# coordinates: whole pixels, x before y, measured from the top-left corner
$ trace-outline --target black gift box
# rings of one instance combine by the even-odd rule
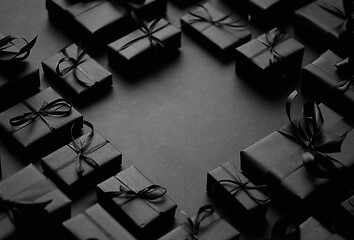
[[[312,239],[321,240],[345,240],[341,236],[335,233],[333,233],[328,230],[318,221],[315,218],[311,217],[304,222],[300,225],[300,235],[299,239],[304,240],[314,240]]]
[[[70,217],[71,205],[71,201],[48,179],[40,172],[37,169],[34,165],[31,164],[11,176],[0,182],[0,186],[1,198],[19,202],[36,203],[51,201],[45,206],[45,210],[48,214],[44,215],[44,221],[40,221],[45,224],[38,229],[42,234],[50,229],[55,229],[60,226],[61,222]],[[23,234],[27,237],[28,231],[36,231],[33,229],[28,229],[24,232],[16,231],[16,228],[19,227],[22,231],[23,227],[19,225],[16,227],[7,213],[0,210],[0,239],[5,239],[13,237],[17,240],[16,236],[19,237]],[[36,219],[29,217],[29,219],[36,221]],[[31,223],[27,223],[32,227]],[[33,233],[37,234],[38,232]]]
[[[164,19],[160,18],[157,18],[144,26],[113,42],[108,45],[108,59],[110,63],[115,63],[132,67],[148,65],[150,68],[152,61],[159,61],[162,56],[178,49],[181,45],[181,31]],[[146,29],[149,29],[150,33],[146,32]]]
[[[146,193],[148,188],[155,185],[136,168],[132,166],[120,172],[114,176],[97,185],[97,195],[101,204],[124,226],[131,232],[136,235],[145,239],[147,239],[150,234],[160,231],[170,223],[173,218],[177,205],[166,195],[161,194],[163,190],[159,187],[155,192],[161,196],[156,199],[150,199],[138,196],[141,194]],[[127,191],[133,191],[131,196],[124,194],[114,197],[109,197],[109,192],[119,191],[120,193],[122,187],[127,189]]]
[[[51,88],[47,88],[22,102],[8,109],[0,114],[0,129],[8,138],[8,140],[13,141],[22,147],[26,149],[26,153],[33,155],[40,156],[51,151],[61,145],[69,141],[70,137],[70,128],[73,123],[77,121],[82,121],[82,116],[67,100],[63,99]]]
[[[131,240],[136,239],[124,228],[107,212],[98,204],[95,204],[83,212],[63,222],[63,225],[68,232],[72,239],[82,240],[93,239],[99,239],[101,240],[108,239]]]
[[[207,173],[207,192],[214,198],[220,201],[223,205],[226,204],[228,209],[235,209],[237,213],[236,216],[243,221],[247,221],[247,223],[251,223],[262,222],[269,206],[270,197],[269,194],[265,193],[266,189],[265,186],[261,187],[257,187],[251,182],[239,171],[230,163],[228,162]]]
[[[157,17],[160,16],[164,16],[167,10],[167,0],[143,0],[142,3],[138,3],[138,1],[126,0],[115,0],[126,6],[127,8],[132,10],[138,15],[142,18],[148,20],[152,20]]]
[[[251,39],[251,32],[243,27],[242,28],[232,27],[237,25],[241,26],[242,21],[238,23],[235,16],[231,16],[221,21],[218,20],[228,16],[216,9],[208,3],[205,3],[184,16],[180,19],[181,23],[182,29],[188,31],[196,36],[199,40],[207,42],[207,47],[210,48],[210,47],[214,50],[220,55],[225,57],[229,56],[233,56],[235,48],[247,42]],[[211,19],[218,22],[213,23]],[[193,16],[193,14],[197,16]]]
[[[260,85],[268,85],[288,78],[295,79],[300,73],[304,51],[304,46],[296,40],[285,33],[276,28],[275,28],[267,32],[237,48],[236,49],[235,61],[236,73]],[[265,80],[270,80],[271,82]]]
[[[91,131],[78,138],[75,138],[75,145],[73,141],[41,159],[41,163],[44,173],[47,174],[60,187],[71,195],[79,192],[84,188],[103,180],[119,171],[122,160],[122,154],[108,141],[97,132],[90,123],[83,121],[84,124],[92,127]],[[83,173],[78,172],[77,165],[81,161]],[[96,164],[94,165],[90,164],[90,162],[85,160],[88,158]]]
[[[112,84],[112,74],[104,68],[96,61],[84,52],[78,50],[78,46],[75,44],[71,44],[53,56],[43,61],[42,64],[43,70],[49,79],[59,83],[60,85],[65,87],[71,92],[73,96],[77,96],[81,97],[89,95],[96,95],[98,91],[110,87]],[[71,69],[69,72],[65,73],[65,69]],[[76,59],[74,63],[70,58]]]
[[[354,231],[353,227],[354,221],[354,195],[352,195],[340,203],[336,209],[336,229],[345,235],[349,237],[349,239],[354,237]]]
[[[4,110],[38,91],[40,86],[39,68],[30,62],[26,60],[22,61],[13,61],[9,63],[0,63],[0,111]],[[10,53],[12,52],[16,53],[20,50],[14,45],[13,45],[3,50]],[[0,33],[0,39],[2,39],[6,36]],[[16,42],[13,43],[16,44]]]
[[[315,97],[319,100],[347,117],[354,118],[354,113],[348,110],[354,108],[354,89],[351,82],[349,82],[353,74],[342,74],[337,70],[336,63],[340,62],[343,59],[328,49],[316,59],[302,69],[302,74],[301,89],[304,94]],[[348,82],[349,83],[347,90],[340,87]]]

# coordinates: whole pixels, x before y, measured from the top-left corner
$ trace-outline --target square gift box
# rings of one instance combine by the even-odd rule
[[[77,44],[71,44],[63,49],[53,56],[43,61],[42,64],[43,70],[49,79],[62,86],[72,93],[73,96],[80,97],[97,94],[98,91],[109,88],[112,84],[112,74],[91,57],[83,50],[78,48]]]
[[[82,116],[72,105],[69,101],[60,97],[51,87],[48,88],[17,104],[3,112],[0,113],[0,130],[7,136],[8,140],[12,141],[26,150],[26,153],[37,156],[41,156],[51,151],[61,145],[69,141],[70,137],[70,128],[73,123],[77,121],[82,121]]]
[[[299,239],[304,240],[314,240],[312,239],[321,240],[346,240],[339,235],[328,230],[319,222],[315,219],[316,218],[311,217],[304,222],[300,225],[300,235]]]
[[[64,227],[72,238],[77,240],[98,239],[102,240],[107,239],[132,240],[136,239],[124,228],[107,212],[98,204],[95,204],[83,212],[63,222]]]
[[[8,200],[11,202],[7,203],[6,201],[2,203],[6,210],[6,204],[11,204],[12,202],[12,207],[9,206],[10,212],[12,213],[11,217],[4,211],[0,210],[0,239],[18,239],[23,234],[27,237],[29,233],[34,235],[39,233],[50,232],[50,229],[57,229],[61,224],[61,222],[70,217],[71,205],[71,201],[47,178],[33,165],[29,163],[29,165],[20,170],[16,173],[0,182],[0,191],[2,200]],[[19,206],[15,209],[16,204],[24,204],[28,206],[23,207]],[[43,206],[34,206],[35,203],[39,204],[43,203]],[[40,212],[39,207],[42,211],[44,206],[44,213],[38,214]],[[20,211],[23,215],[19,214]],[[28,209],[33,208],[33,210]]]
[[[108,179],[97,185],[97,194],[99,201],[105,209],[109,212],[125,227],[136,236],[145,238],[150,234],[155,233],[170,223],[173,219],[177,206],[166,194],[166,188],[154,184],[147,178],[135,167],[131,166]]]
[[[156,18],[156,17],[163,16],[166,14],[167,8],[167,0],[116,0],[120,3],[125,6],[129,9],[132,10],[138,15],[142,18],[148,20],[152,20]]]

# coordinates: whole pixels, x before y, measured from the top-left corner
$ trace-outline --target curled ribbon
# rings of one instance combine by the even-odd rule
[[[157,185],[153,184],[137,192],[132,190],[125,186],[121,185],[119,191],[113,191],[105,192],[104,195],[105,196],[109,198],[124,197],[132,199],[138,198],[149,201],[157,200],[158,199],[165,195],[167,191],[164,187]]]
[[[29,42],[24,38],[17,36],[9,35],[0,39],[0,62],[4,62],[19,61],[25,60],[30,54],[31,49],[32,49],[36,42],[37,38],[37,36]],[[13,42],[11,42],[15,40],[22,40],[25,44],[21,49],[16,52],[12,52],[6,51],[8,48],[14,46]],[[1,56],[4,55],[6,56]]]
[[[298,96],[296,90],[289,95],[286,104],[286,113],[290,123],[289,129],[283,130],[278,130],[279,133],[302,146],[306,150],[302,153],[303,164],[307,171],[313,176],[319,178],[331,178],[343,164],[326,153],[340,152],[342,143],[350,130],[346,130],[342,135],[331,134],[324,132],[323,128],[324,120],[321,112],[315,101],[306,101],[303,105],[301,115],[295,120],[291,118],[291,107],[296,97]]]
[[[267,47],[270,54],[269,63],[272,64],[273,64],[282,58],[283,58],[275,49],[275,47],[279,42],[284,40],[286,37],[286,36],[285,32],[281,31],[277,28],[275,28],[265,33],[265,40],[258,38],[259,41]]]

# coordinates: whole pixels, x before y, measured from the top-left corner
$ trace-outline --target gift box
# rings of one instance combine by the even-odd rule
[[[315,219],[315,218],[311,217],[304,222],[300,225],[300,238],[298,239],[305,240],[310,240],[314,239],[319,240],[345,240],[341,236],[335,233],[333,233],[328,230],[319,222]]]
[[[274,28],[269,31],[250,41],[236,48],[235,61],[236,73],[241,76],[253,81],[254,82],[259,85],[267,85],[291,79],[296,79],[300,72],[301,68],[304,51],[304,46],[296,40],[277,28]],[[264,81],[264,79],[270,80],[273,82]]]
[[[354,195],[352,195],[340,203],[336,209],[336,214],[337,212],[336,219],[336,229],[342,233],[344,233],[344,235],[350,237],[347,239],[353,238],[354,236],[354,231],[353,227],[354,221]]]
[[[52,150],[69,141],[70,137],[70,128],[73,123],[77,121],[82,121],[82,116],[72,105],[68,100],[61,98],[52,88],[48,88],[15,105],[0,114],[0,129],[7,138],[6,140],[12,141],[24,149],[25,149],[27,154],[38,156],[42,156]]]
[[[75,138],[75,130],[77,123],[74,124],[71,132],[72,140],[69,144],[65,145],[57,150],[41,159],[41,163],[44,173],[55,182],[58,186],[63,188],[68,194],[73,195],[80,192],[83,188],[91,186],[103,180],[119,171],[122,161],[122,154],[107,140],[96,131],[91,123],[83,120],[83,124],[90,128],[90,131],[80,137]]]
[[[336,64],[343,60],[343,59],[330,50],[327,50],[316,59],[303,68],[302,71],[301,88],[303,93],[314,97],[347,117],[354,118],[354,114],[347,110],[354,107],[354,91],[351,80],[354,73],[343,74],[337,69]]]
[[[109,239],[132,240],[136,239],[124,228],[107,212],[98,204],[95,204],[83,212],[63,222],[63,226],[67,231],[72,239],[82,240],[93,239],[107,239],[107,235]]]
[[[146,64],[152,62],[152,58],[156,61],[164,59],[163,55],[177,50],[181,45],[181,31],[175,27],[163,18],[158,18],[147,24],[139,19],[135,20],[142,25],[139,29],[134,31],[123,37],[113,42],[108,45],[108,59],[110,63],[123,65],[129,68],[129,67],[144,66],[151,67],[151,64]]]
[[[195,239],[212,240],[216,239],[221,240],[235,240],[239,239],[240,233],[227,222],[223,219],[216,213],[214,211],[213,206],[207,205],[200,208],[197,215],[192,218],[188,218],[188,221],[176,228],[158,240],[170,240],[191,239]]]
[[[142,18],[148,20],[152,20],[156,18],[156,17],[163,16],[166,14],[167,8],[167,0],[121,0],[117,2],[119,2],[123,5],[127,7],[128,9],[132,10],[138,15]]]
[[[40,86],[39,68],[30,62],[31,61],[26,60],[23,54],[20,55],[21,59],[15,59],[7,61],[9,59],[19,52],[19,50],[16,46],[20,39],[15,39],[7,44],[4,42],[0,43],[0,107],[0,111],[4,110],[15,104],[38,91]],[[0,41],[5,41],[5,36],[0,33]],[[36,39],[30,41],[35,43]],[[30,54],[30,48],[27,53]],[[28,42],[24,42],[26,47],[27,43]]]
[[[71,205],[71,201],[48,179],[40,172],[36,168],[34,165],[30,164],[11,176],[0,182],[1,203],[0,214],[0,239],[19,239],[20,235],[28,237],[28,234],[32,234],[45,233],[60,226],[61,222],[70,217]],[[7,208],[9,212],[2,211]]]
[[[82,97],[96,95],[98,91],[111,87],[112,83],[112,74],[104,68],[83,50],[78,48],[77,44],[71,44],[53,56],[43,61],[42,64],[43,70],[47,77],[65,88],[72,93],[71,95],[78,97]]]
[[[202,42],[206,42],[206,47],[213,50],[220,55],[225,57],[229,56],[233,56],[235,48],[247,42],[251,39],[251,32],[244,27],[248,24],[247,20],[241,22],[239,17],[234,17],[234,16],[225,14],[216,9],[208,3],[202,5],[191,11],[180,19],[181,23],[182,29],[192,34]]]
[[[119,1],[111,0],[77,1],[64,0],[46,0],[46,7],[50,20],[66,30],[70,30],[77,35],[85,42],[92,43],[108,43],[126,34],[131,31],[136,27],[129,14],[128,10],[117,2]]]
[[[109,212],[125,227],[132,233],[139,237],[146,239],[150,234],[155,234],[172,222],[177,206],[166,194],[166,188],[154,184],[147,178],[135,167],[131,166],[106,180],[97,185],[97,194],[99,201],[102,205]]]
[[[352,146],[354,142],[354,131],[352,131],[353,125],[343,118],[338,114],[322,104],[317,105],[314,101],[305,101],[304,105],[298,104],[292,105],[292,103],[298,103],[300,98],[296,97],[294,101],[292,99],[295,93],[291,93],[286,105],[287,113],[290,123],[286,125],[279,130],[274,132],[247,148],[241,151],[241,168],[243,173],[255,183],[267,183],[271,189],[272,199],[276,198],[285,203],[284,199],[295,206],[303,207],[298,209],[307,210],[308,207],[318,207],[326,203],[333,201],[337,201],[336,197],[341,195],[340,191],[349,183],[348,177],[353,169],[354,161],[354,150]],[[297,115],[294,110],[302,110],[302,114]],[[299,129],[295,126],[301,126]],[[296,212],[300,214],[301,210]]]
[[[219,167],[207,173],[207,184],[206,191],[215,199],[231,210],[235,210],[235,216],[249,223],[262,222],[269,206],[270,198],[266,185],[258,186],[255,185],[251,182],[238,170],[230,163],[228,162],[223,164]]]

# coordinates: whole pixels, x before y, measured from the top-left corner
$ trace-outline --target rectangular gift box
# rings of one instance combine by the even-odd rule
[[[347,90],[338,89],[338,87],[344,84],[352,78],[352,73],[345,76],[337,71],[335,64],[343,59],[330,50],[328,50],[302,69],[301,88],[304,94],[314,97],[347,117],[354,118],[354,113],[348,109],[354,109],[354,89],[351,82]]]
[[[154,200],[150,200],[143,197],[122,195],[114,197],[107,196],[107,193],[117,191],[121,191],[121,188],[125,188],[136,193],[153,185],[153,183],[147,178],[135,167],[131,166],[112,177],[97,185],[97,194],[99,201],[106,210],[112,214],[122,225],[139,238],[140,237],[145,239],[151,234],[155,234],[172,222],[177,206],[166,194]],[[162,189],[158,189],[154,192],[159,194],[162,193]]]
[[[80,194],[83,188],[86,188],[98,183],[118,172],[122,162],[122,154],[108,141],[97,132],[94,129],[93,135],[83,154],[79,156],[77,152],[79,149],[75,149],[73,141],[41,159],[41,163],[44,173],[48,176],[60,187],[70,195]],[[92,132],[88,132],[75,140],[78,142],[86,143],[91,133]],[[83,169],[82,175],[78,174],[76,167],[79,161],[81,161]],[[91,159],[99,166],[95,168],[85,161],[86,157]]]
[[[116,0],[120,3],[125,6],[130,10],[132,10],[140,17],[149,21],[155,19],[156,17],[163,16],[166,14],[167,8],[167,0],[143,0],[139,2],[140,1],[132,0]]]
[[[207,184],[206,189],[210,196],[217,200],[231,210],[235,210],[235,216],[249,223],[263,222],[266,213],[270,202],[265,200],[270,200],[269,195],[267,195],[260,189],[251,189],[256,186],[251,182],[229,162],[228,162],[215,169],[207,173]],[[241,186],[246,183],[245,187]]]
[[[236,73],[243,77],[247,77],[247,79],[260,85],[265,86],[273,83],[291,79],[295,79],[299,76],[302,64],[302,60],[304,52],[304,46],[296,40],[285,33],[276,28],[273,29],[246,43],[236,48],[235,61]],[[280,36],[273,40],[273,36]],[[270,80],[271,82],[265,80]]]
[[[40,83],[39,68],[27,60],[23,60],[25,61],[20,61],[8,63],[0,63],[0,112],[8,108],[22,100],[39,91]],[[18,52],[17,46],[13,45],[8,47],[3,51],[10,52]],[[0,39],[5,37],[1,32],[0,34]]]
[[[206,47],[210,48],[218,54],[223,57],[234,56],[234,49],[239,46],[247,42],[251,39],[251,32],[243,27],[244,28],[238,28],[226,25],[227,23],[231,23],[239,18],[235,16],[231,16],[224,20],[220,22],[214,24],[210,22],[210,17],[215,21],[224,18],[226,15],[212,6],[208,3],[201,5],[204,7],[198,7],[190,12],[193,14],[189,13],[180,18],[182,29],[191,33],[202,42],[206,42]],[[235,22],[234,26],[248,20],[246,18],[245,21],[241,21],[240,23]],[[199,16],[200,17],[193,16],[192,14]]]
[[[150,38],[144,27],[142,27],[113,42],[108,45],[108,59],[110,63],[115,63],[132,67],[148,65],[150,68],[153,56],[154,61],[159,61],[162,56],[178,49],[181,45],[181,31],[164,19],[162,18],[157,18],[146,25],[145,27],[149,28],[152,33],[152,37],[151,41]],[[163,44],[163,47],[154,45],[159,41],[159,44]]]
[[[283,202],[287,201],[295,206],[301,206],[298,209],[305,211],[309,206],[318,207],[327,202],[337,201],[336,197],[342,196],[341,191],[349,182],[348,178],[353,169],[354,163],[354,148],[352,147],[354,142],[354,132],[352,129],[352,125],[338,114],[322,104],[319,105],[324,119],[323,131],[328,133],[333,132],[340,134],[344,131],[350,130],[347,134],[342,144],[341,151],[334,153],[328,153],[327,155],[335,159],[341,163],[340,174],[337,174],[330,178],[317,178],[312,176],[304,166],[302,154],[307,150],[302,146],[286,137],[278,131],[275,131],[249,147],[241,151],[241,168],[243,173],[251,180],[255,183],[267,183],[271,189],[272,199],[276,198]],[[286,125],[281,130],[286,129],[290,125]],[[301,215],[299,210],[297,213]]]
[[[82,58],[81,55],[83,50],[79,51],[79,57],[78,54],[78,46],[75,44],[71,44],[63,49],[53,56],[43,61],[42,62],[43,71],[49,79],[68,90],[73,96],[82,98],[89,95],[92,96],[97,95],[99,90],[108,89],[112,84],[112,74],[86,53],[85,52]],[[64,75],[64,69],[71,66],[76,63],[64,60],[70,58],[72,58],[81,63]],[[61,72],[61,75],[57,72]]]
[[[77,121],[82,121],[82,116],[74,107],[68,108],[68,100],[63,99],[50,87],[17,104],[3,112],[0,113],[0,129],[8,139],[6,140],[12,141],[27,151],[25,153],[38,157],[48,153],[68,142],[70,138],[70,128],[73,123]],[[58,99],[61,101],[57,103]],[[59,113],[64,111],[63,114]]]
[[[132,240],[136,239],[124,228],[107,212],[98,204],[95,204],[83,212],[63,222],[63,226],[67,231],[72,239],[81,240],[94,239],[98,239],[102,240],[107,239]]]
[[[46,212],[49,214],[45,216],[44,226],[39,226],[39,232],[45,231],[50,232],[50,230],[55,229],[61,225],[61,222],[70,217],[71,205],[71,201],[48,179],[33,165],[29,163],[29,165],[20,170],[16,173],[0,182],[0,186],[1,198],[10,200],[11,201],[33,203],[45,202],[51,200],[45,207]],[[0,239],[23,239],[21,238],[15,238],[21,236],[22,233],[27,237],[28,232],[16,231],[17,227],[21,227],[21,223],[16,227],[6,212],[0,210]],[[34,229],[28,229],[31,231]]]
[[[345,240],[341,236],[335,233],[333,233],[328,230],[318,221],[315,218],[311,217],[304,222],[300,225],[300,235],[299,239],[304,240],[310,240],[314,239],[319,240]]]

